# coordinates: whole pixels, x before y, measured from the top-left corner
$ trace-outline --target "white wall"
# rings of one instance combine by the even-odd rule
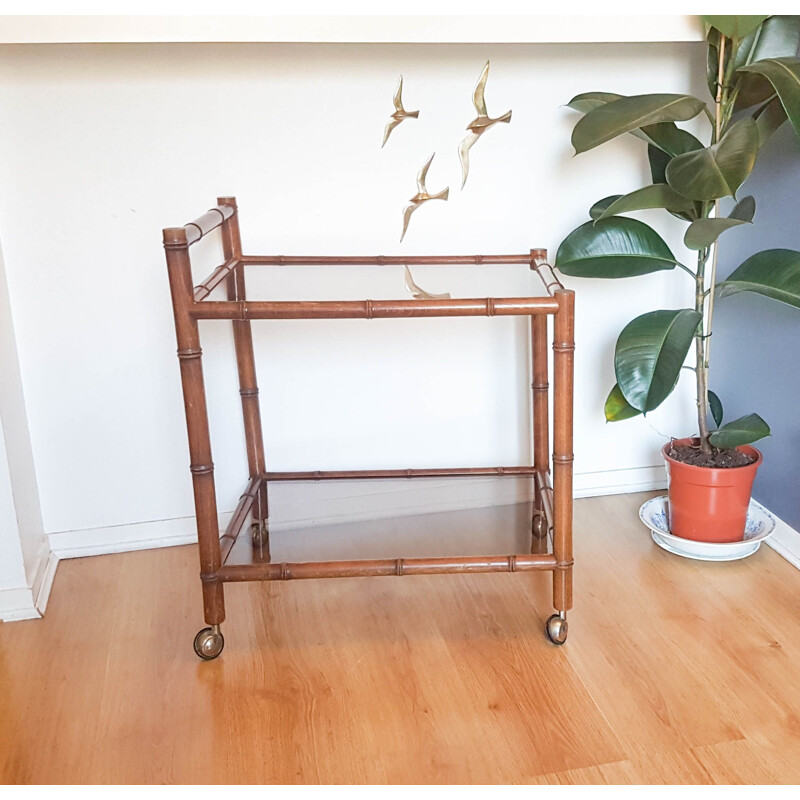
[[[526,252],[532,247],[555,248],[598,198],[635,189],[647,179],[646,156],[632,136],[573,159],[568,139],[576,116],[562,105],[574,94],[592,89],[629,93],[700,90],[688,78],[703,75],[701,44],[643,45],[34,45],[0,47],[0,225],[45,531],[70,544],[115,538],[124,526],[138,525],[130,541],[147,541],[149,521],[188,519],[193,513],[183,412],[160,228],[186,223],[227,193],[238,196],[246,252],[294,254],[378,254]],[[528,353],[522,320],[265,322],[254,325],[269,464],[272,469],[507,464],[528,460]],[[577,281],[575,468],[578,488],[635,487],[660,478],[660,434],[690,431],[692,423],[675,399],[645,420],[606,427],[601,406],[613,381],[611,358],[616,334],[630,318],[649,309],[690,304],[692,285],[678,271],[624,282]],[[243,487],[246,472],[231,335],[225,323],[207,322],[202,330],[221,512],[232,509]],[[404,296],[401,270],[263,270],[249,280],[254,294],[274,298],[387,298]],[[455,296],[522,295],[537,287],[525,268],[464,269],[418,268],[415,279],[432,292],[451,291]],[[513,109],[512,124],[496,126],[474,148],[469,182],[462,193],[456,147],[473,115],[470,96],[486,58],[492,63],[486,98],[492,115]],[[428,189],[452,188],[449,203],[430,203],[414,215],[407,238],[399,245],[402,208],[415,191],[416,171],[434,150]],[[406,107],[422,109],[420,119],[400,125],[382,151],[380,144],[398,74],[404,74]],[[199,280],[221,259],[215,242],[197,246]],[[289,521],[298,508],[288,486],[275,488],[275,511]],[[678,254],[681,231],[655,219]]]

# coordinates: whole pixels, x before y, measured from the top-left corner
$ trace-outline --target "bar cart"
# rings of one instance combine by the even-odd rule
[[[255,256],[242,254],[237,205],[234,197],[220,197],[216,206],[186,226],[164,229],[163,236],[174,314],[188,435],[198,535],[205,627],[195,636],[194,649],[201,659],[215,659],[223,650],[224,586],[227,582],[456,573],[512,572],[538,570],[552,571],[554,613],[546,620],[545,633],[554,644],[563,644],[567,637],[567,612],[572,606],[572,517],[574,292],[564,289],[546,262],[546,251],[537,248],[523,255],[429,256]],[[533,465],[459,468],[269,472],[265,457],[251,327],[251,320],[322,319],[366,319],[522,315],[530,318],[532,369]],[[275,481],[455,477],[459,476],[530,476],[534,487],[530,552],[503,555],[316,561],[273,563],[269,556],[268,486]],[[490,266],[499,265],[527,265],[541,280],[544,296],[503,298],[272,302],[246,299],[245,267],[264,266],[427,265],[431,264]],[[250,477],[226,529],[220,534],[198,324],[200,320],[232,320]],[[189,247],[215,229],[220,229],[225,261],[197,286],[193,286]],[[553,316],[553,448],[551,485],[549,447],[548,319]],[[254,553],[250,563],[227,563],[234,543],[247,526]],[[228,300],[208,300],[210,293],[224,282]]]

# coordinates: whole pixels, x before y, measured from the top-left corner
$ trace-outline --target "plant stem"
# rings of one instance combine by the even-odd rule
[[[723,127],[727,125],[733,113],[741,86],[741,82],[737,81],[730,92],[725,105],[723,121]],[[726,75],[726,88],[729,89],[735,72],[734,69],[741,41],[732,41],[732,51],[730,60],[731,64],[730,74]],[[743,64],[751,64],[763,31],[763,26],[759,26]]]
[[[709,433],[707,419],[708,391],[708,378],[705,366],[705,348],[708,341],[703,332],[704,328],[701,320],[699,333],[695,335],[695,343],[696,365],[695,369],[697,392],[697,409],[698,429],[701,451],[710,453]],[[705,301],[705,267],[709,253],[707,248],[698,252],[695,300],[695,310],[703,316]]]
[[[713,252],[711,262],[711,269],[708,294],[708,309],[706,321],[706,337],[704,340],[704,347],[705,351],[703,368],[706,374],[706,385],[708,382],[708,374],[710,362],[710,352],[712,327],[714,308],[717,265],[718,247],[718,240],[713,243]],[[719,199],[714,202],[715,213],[715,217],[719,217]]]
[[[692,279],[692,280],[696,280],[696,275],[692,270],[685,266],[679,263],[676,263],[676,267],[677,266],[688,274]]]
[[[717,259],[717,243],[712,243],[713,251],[711,266],[710,283],[707,294],[705,284],[705,268],[710,252],[708,248],[698,253],[698,265],[696,283],[695,310],[701,314],[700,332],[695,338],[698,428],[701,452],[711,452],[707,419],[708,399],[708,383],[710,340],[712,328]],[[712,146],[721,140],[723,127],[723,117],[726,109],[729,92],[727,82],[732,75],[735,50],[731,52],[728,75],[725,74],[725,56],[727,37],[722,36],[720,42],[714,126],[712,138]],[[708,217],[713,207],[704,203],[703,216]],[[719,217],[719,200],[713,203],[715,217]],[[708,315],[705,314],[705,297],[708,296]]]
[[[712,244],[713,250],[709,287],[708,304],[708,312],[706,324],[705,354],[704,369],[707,376],[709,368],[712,325],[714,308],[718,247],[718,239]],[[723,117],[727,116],[727,112],[733,104],[729,94],[728,76],[726,76],[726,85],[718,87],[715,106],[716,114],[716,122],[715,133],[717,141],[720,139],[723,125]],[[714,203],[714,218],[720,218],[720,203],[718,198]],[[731,53],[731,70],[734,63],[736,53],[734,48]],[[722,38],[721,49],[724,53],[725,38]]]

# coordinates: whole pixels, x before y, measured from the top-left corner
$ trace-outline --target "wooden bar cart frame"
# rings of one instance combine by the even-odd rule
[[[174,313],[194,490],[205,622],[209,625],[196,635],[194,649],[203,660],[217,657],[225,644],[219,625],[225,620],[224,589],[225,582],[477,572],[553,571],[553,614],[547,621],[545,631],[552,642],[562,645],[567,638],[567,612],[572,606],[572,515],[574,292],[564,289],[546,262],[546,250],[532,250],[525,255],[356,257],[243,256],[235,197],[220,197],[216,206],[186,226],[162,230]],[[533,466],[422,469],[270,472],[266,468],[251,327],[251,319],[298,319],[389,318],[522,315],[530,317],[532,365]],[[534,486],[530,553],[471,557],[410,558],[274,563],[269,558],[268,487],[272,481],[479,476],[531,476]],[[492,266],[497,265],[528,265],[541,278],[547,296],[507,298],[280,302],[247,300],[245,290],[245,266],[424,265],[428,264]],[[220,535],[198,323],[202,319],[232,320],[250,478],[224,534]],[[200,285],[193,286],[189,247],[214,229],[221,228],[224,261]],[[554,316],[553,482],[551,486],[549,451],[548,316]],[[232,547],[252,514],[253,564],[227,564]],[[228,300],[207,300],[213,289],[225,282]]]

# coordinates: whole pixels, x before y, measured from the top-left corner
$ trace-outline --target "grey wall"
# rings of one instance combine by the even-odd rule
[[[795,529],[800,530],[800,482],[797,477],[800,447],[800,310],[751,293],[743,293],[721,300],[716,307],[711,354],[710,387],[721,396],[727,422],[751,411],[760,414],[771,426],[772,436],[756,444],[765,456],[754,486],[754,497]],[[723,279],[746,258],[762,249],[781,248],[800,250],[800,144],[788,122],[767,142],[751,175],[739,193],[739,198],[751,193],[758,202],[754,224],[733,229],[721,237],[718,276]]]

